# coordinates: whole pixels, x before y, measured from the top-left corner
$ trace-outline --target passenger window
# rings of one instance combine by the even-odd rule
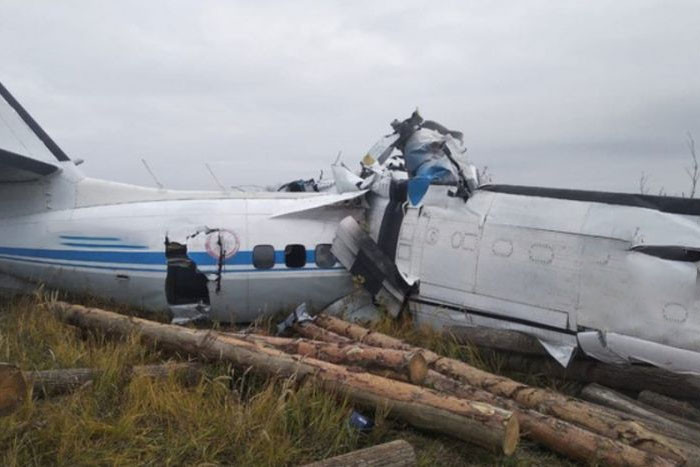
[[[331,251],[332,244],[320,244],[316,246],[315,253],[315,259],[316,265],[320,268],[331,268],[335,265],[337,260]]]
[[[253,250],[253,264],[256,269],[269,269],[273,267],[275,263],[275,251],[273,246],[269,245],[256,245]]]
[[[299,244],[294,244],[285,246],[285,263],[287,267],[292,268],[300,268],[305,266],[306,262],[306,250],[304,246]]]

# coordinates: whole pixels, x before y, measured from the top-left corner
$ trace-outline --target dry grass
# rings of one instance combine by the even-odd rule
[[[57,321],[42,305],[42,296],[0,300],[0,360],[16,364],[25,370],[88,367],[105,370],[96,382],[70,395],[43,400],[27,400],[23,407],[11,416],[0,419],[0,465],[201,465],[222,464],[251,465],[297,465],[399,438],[406,439],[416,447],[420,465],[569,465],[566,461],[524,441],[514,457],[504,458],[451,438],[418,432],[364,407],[363,412],[376,418],[377,427],[369,434],[360,434],[349,427],[347,421],[354,407],[345,399],[319,390],[312,385],[266,377],[238,368],[231,375],[231,367],[221,364],[207,364],[206,374],[197,385],[188,385],[174,377],[164,381],[125,378],[126,369],[133,365],[161,362],[176,357],[140,342],[136,337],[116,338],[97,333],[85,333]],[[387,321],[377,324],[381,330],[435,350],[486,367],[494,364],[474,350],[426,331],[416,331],[406,322]]]

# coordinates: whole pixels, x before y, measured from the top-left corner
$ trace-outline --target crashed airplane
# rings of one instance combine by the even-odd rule
[[[203,318],[225,322],[250,322],[262,316],[306,302],[312,309],[342,310],[351,314],[380,303],[392,316],[409,311],[417,323],[444,329],[477,326],[516,330],[535,336],[562,365],[567,365],[575,349],[604,362],[652,364],[676,372],[700,374],[700,284],[697,277],[700,253],[700,201],[679,198],[518,186],[480,184],[477,172],[467,159],[461,135],[414,113],[408,120],[392,122],[393,133],[381,139],[363,160],[358,174],[337,161],[333,166],[333,183],[291,182],[275,192],[179,191],[141,187],[84,177],[76,162],[69,158],[0,83],[0,286],[17,290],[39,282],[66,291],[91,294],[147,309],[171,311],[174,323]]]

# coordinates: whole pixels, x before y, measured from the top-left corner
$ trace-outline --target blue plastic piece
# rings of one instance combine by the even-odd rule
[[[363,415],[356,411],[353,411],[350,417],[349,421],[349,425],[354,428],[361,432],[366,433],[371,431],[374,427],[374,422],[371,418],[363,416]]]

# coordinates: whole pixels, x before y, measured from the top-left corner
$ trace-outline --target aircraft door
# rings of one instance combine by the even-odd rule
[[[235,216],[234,222],[228,223],[226,227],[198,227],[187,230],[170,233],[166,238],[167,273],[165,286],[167,300],[174,322],[183,323],[194,320],[207,319],[223,322],[237,322],[248,309],[248,274],[250,254],[242,249],[243,236],[245,229],[245,216]]]

